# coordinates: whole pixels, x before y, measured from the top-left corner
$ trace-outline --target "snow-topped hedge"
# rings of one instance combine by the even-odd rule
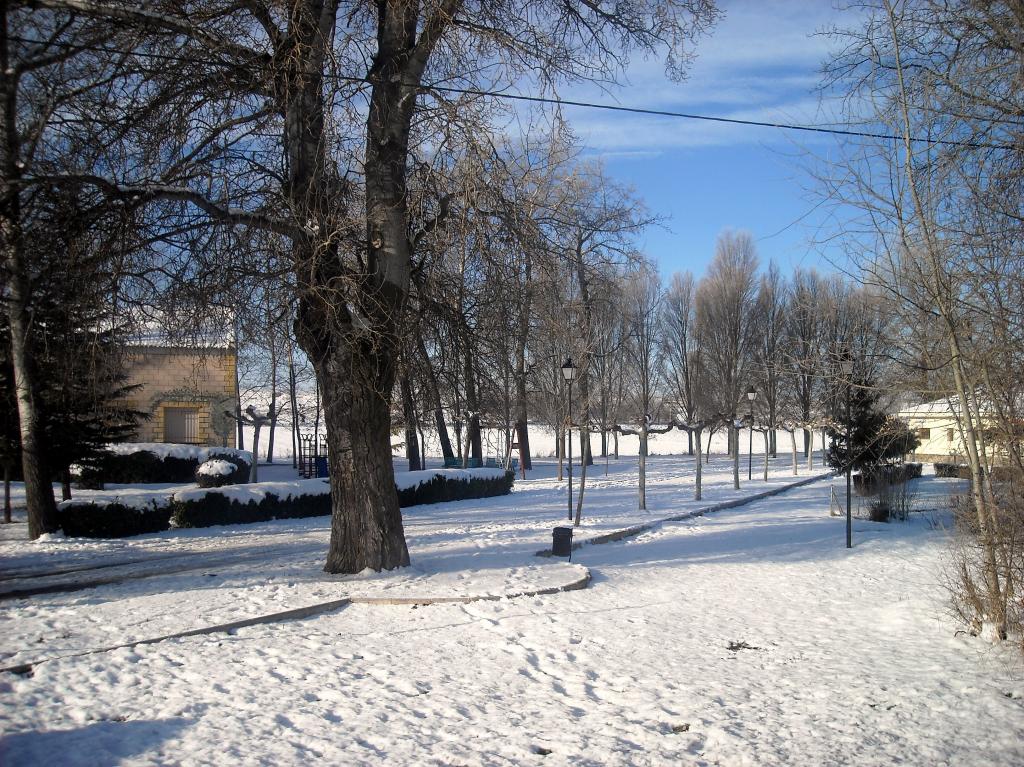
[[[248,481],[253,455],[248,451],[229,448],[163,443],[116,443],[108,446],[109,455],[102,461],[102,481],[112,483],[161,483],[194,481],[199,465],[212,460],[227,461],[236,467],[228,482],[239,483]]]
[[[60,505],[61,521],[66,535],[88,537],[120,537],[164,530],[169,526],[194,528],[218,525],[255,523],[277,519],[325,516],[331,513],[329,482],[326,478],[236,485],[214,488],[181,490],[170,497],[158,499],[149,498],[133,505],[117,497],[107,503],[70,501]],[[506,494],[511,491],[514,475],[499,469],[453,469],[403,473],[395,477],[401,506],[485,497]]]
[[[279,519],[323,516],[331,513],[329,483],[324,478],[286,482],[269,482],[216,488],[181,491],[175,494],[172,505],[171,524],[176,527],[189,528],[261,522]]]
[[[498,468],[482,468],[478,469],[444,469],[409,472],[396,476],[396,486],[398,491],[400,507],[404,507],[441,502],[497,496],[510,493],[514,482],[514,474]]]
[[[164,531],[170,527],[170,499],[151,499],[148,504],[125,502],[121,498],[108,502],[95,502],[80,500],[67,501],[59,504],[57,513],[60,526],[66,537],[105,538],[119,538]]]
[[[195,478],[200,488],[214,488],[234,484],[239,472],[239,466],[234,462],[219,458],[214,458],[204,462],[197,468]]]

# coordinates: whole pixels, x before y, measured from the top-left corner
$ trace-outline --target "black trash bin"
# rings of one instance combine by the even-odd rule
[[[568,557],[571,561],[573,527],[554,527],[553,533],[552,556]]]

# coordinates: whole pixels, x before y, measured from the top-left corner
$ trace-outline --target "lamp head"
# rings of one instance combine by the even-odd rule
[[[573,364],[571,358],[567,358],[561,369],[564,379],[568,382],[572,382],[575,376],[577,368]]]
[[[753,386],[746,393],[747,398],[751,403],[756,399],[757,393]]]

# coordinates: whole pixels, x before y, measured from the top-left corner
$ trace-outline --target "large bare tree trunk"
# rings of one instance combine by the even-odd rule
[[[332,498],[332,518],[330,548],[325,570],[334,573],[356,573],[368,568],[379,571],[409,565],[409,559],[395,485],[390,442],[390,406],[386,395],[394,381],[394,362],[377,356],[367,359],[342,348],[323,363],[317,374],[324,380],[323,390]],[[351,371],[352,380],[348,381],[337,373],[342,359],[340,370]]]
[[[417,42],[417,5],[408,3],[377,4],[377,49],[370,68],[365,153],[365,248],[358,271],[350,271],[336,244],[325,245],[312,238],[296,240],[294,250],[301,300],[295,329],[316,370],[326,413],[332,504],[332,531],[325,570],[332,573],[356,573],[368,568],[378,571],[408,565],[409,559],[394,480],[390,441],[390,400],[394,384],[399,325],[409,287],[411,270],[407,178],[408,144],[418,81],[443,27],[426,27]],[[343,192],[342,182],[331,175],[325,158],[327,140],[324,128],[323,74],[327,53],[334,8],[313,3],[293,11],[290,28],[295,39],[284,76],[286,94],[285,129],[289,173],[287,190],[300,220],[315,222],[320,233],[334,231],[336,197]],[[345,293],[334,292],[337,283]]]
[[[0,123],[3,132],[0,147],[0,246],[3,252],[3,266],[7,276],[6,310],[10,327],[12,363],[20,429],[29,536],[33,539],[58,529],[56,507],[46,455],[42,419],[35,393],[39,388],[31,357],[31,301],[29,276],[21,246],[21,199],[17,182],[22,178],[17,118],[17,77],[6,75],[0,79],[3,91],[0,95]],[[5,73],[12,72],[8,44],[9,39],[6,3],[0,13],[0,65]]]

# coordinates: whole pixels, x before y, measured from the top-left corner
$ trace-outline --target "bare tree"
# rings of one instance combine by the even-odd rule
[[[999,377],[989,340],[997,337],[1002,348],[1020,349],[1019,303],[1008,276],[1021,267],[1021,92],[1012,85],[1019,77],[1022,19],[1019,3],[966,2],[957,4],[881,0],[864,5],[864,26],[843,32],[844,48],[830,66],[831,83],[847,97],[846,104],[873,107],[867,117],[901,138],[898,142],[850,147],[841,171],[828,181],[837,198],[855,202],[864,213],[863,226],[848,227],[867,281],[891,300],[890,309],[909,330],[900,334],[895,350],[911,385],[921,392],[947,397],[963,444],[971,477],[970,530],[977,540],[976,556],[962,558],[953,579],[957,584],[956,603],[975,630],[986,624],[996,637],[1006,637],[1011,622],[1022,620],[1009,599],[1022,561],[1019,532],[1020,504],[1012,493],[996,492],[987,468],[991,435],[1014,420],[1012,409],[999,416],[991,403],[1013,401],[1019,376]],[[1002,452],[1011,463],[1020,443],[1018,427],[1006,429]]]
[[[672,419],[666,427],[652,427],[659,418],[660,392],[664,372],[663,357],[664,346],[660,331],[663,314],[664,293],[656,267],[652,264],[644,264],[635,277],[631,276],[624,292],[630,336],[625,348],[633,373],[633,385],[632,410],[639,427],[636,431],[621,428],[622,433],[637,433],[640,440],[639,453],[638,510],[646,511],[646,462],[649,446],[648,442],[650,433],[664,433],[672,428]]]
[[[733,457],[734,488],[739,489],[739,458],[737,412],[746,387],[751,383],[753,346],[756,340],[754,331],[756,316],[756,276],[758,261],[751,236],[746,232],[736,233],[726,231],[719,236],[714,259],[696,292],[697,320],[706,341],[705,348],[708,372],[714,387],[717,410],[727,420],[730,452]]]
[[[756,309],[756,341],[753,348],[756,381],[755,387],[758,391],[758,406],[762,413],[762,422],[766,429],[765,433],[769,442],[769,453],[773,458],[776,454],[776,429],[781,421],[780,402],[785,363],[788,352],[784,327],[788,306],[788,291],[787,286],[777,266],[772,261],[761,278],[758,290]]]
[[[533,0],[526,4],[501,2],[472,6],[457,0],[363,4],[302,0],[283,7],[275,2],[210,2],[197,10],[168,0],[141,6],[113,1],[93,3],[49,0],[48,5],[68,8],[141,31],[140,52],[172,53],[184,63],[153,70],[154,88],[177,114],[193,114],[193,106],[221,104],[212,135],[235,137],[261,122],[268,124],[242,144],[265,146],[267,161],[248,165],[254,193],[242,201],[211,194],[180,174],[181,163],[164,165],[144,179],[111,180],[93,172],[90,180],[113,194],[134,200],[186,204],[219,222],[274,231],[289,239],[298,300],[296,336],[316,370],[324,401],[330,452],[333,516],[328,572],[392,569],[409,562],[391,470],[390,417],[401,323],[420,246],[446,216],[445,199],[424,200],[421,211],[411,210],[410,173],[414,152],[439,134],[460,112],[432,83],[453,81],[501,86],[528,72],[552,85],[557,81],[614,77],[632,48],[655,54],[667,48],[669,72],[680,75],[689,57],[688,45],[717,15],[709,0],[680,0],[668,4],[631,0],[611,10],[588,3]],[[209,121],[191,121],[184,146],[210,147]],[[343,137],[362,118],[361,158]],[[366,66],[357,80],[342,80],[335,66],[348,77]],[[458,108],[480,99],[468,95],[457,102]],[[275,134],[282,136],[279,146],[266,144]],[[224,75],[210,77],[211,66]]]

